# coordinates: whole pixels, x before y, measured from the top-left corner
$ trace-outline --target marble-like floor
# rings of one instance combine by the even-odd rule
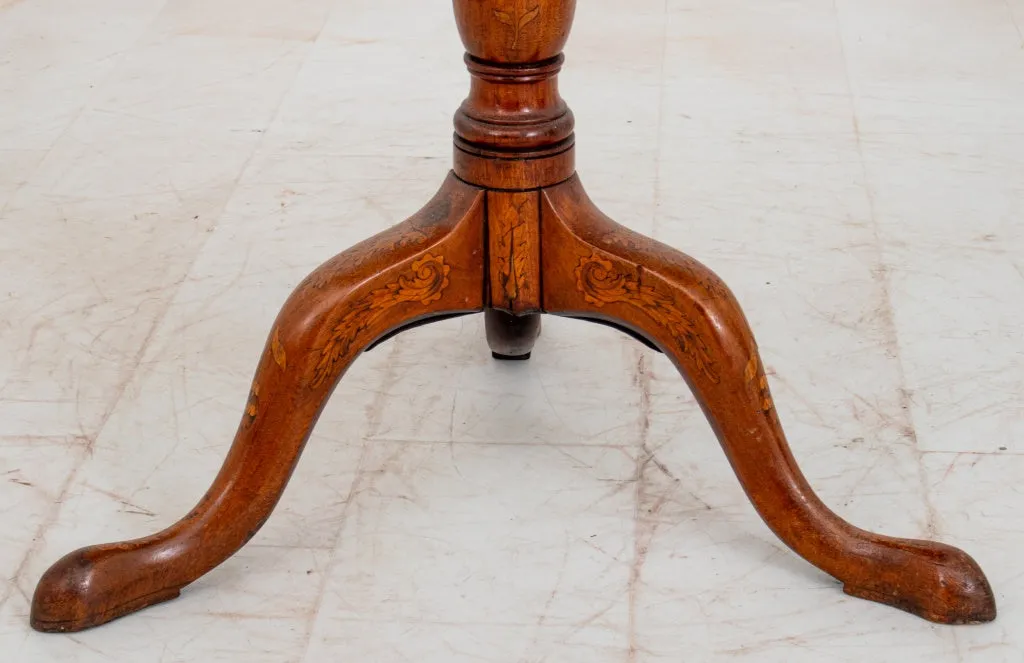
[[[834,581],[783,548],[749,506],[691,395],[668,361],[610,329],[550,318],[530,363],[498,364],[489,358],[479,316],[416,329],[363,356],[346,376],[326,411],[279,509],[248,547],[171,602],[76,636],[40,635],[27,627],[28,601],[41,571],[78,546],[148,534],[183,516],[211,481],[234,433],[258,354],[280,303],[321,260],[411,214],[434,192],[450,165],[451,117],[468,84],[447,0],[0,0],[0,650],[4,661],[494,662],[829,661],[1023,661],[1024,644],[1024,0],[587,0],[580,3],[561,87],[577,114],[579,170],[592,195],[611,217],[708,262],[731,284],[755,327],[794,452],[817,491],[842,515],[865,529],[962,545],[980,562],[996,589],[1001,615],[991,625],[948,628],[844,595]]]

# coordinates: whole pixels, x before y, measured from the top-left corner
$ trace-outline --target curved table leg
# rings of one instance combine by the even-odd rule
[[[209,490],[192,512],[162,532],[139,540],[89,547],[70,553],[49,569],[39,582],[32,603],[31,626],[40,631],[79,631],[178,596],[179,590],[220,564],[253,537],[270,515],[281,496],[321,410],[345,370],[367,346],[390,331],[430,317],[482,310],[484,285],[483,240],[483,192],[450,176],[436,197],[413,218],[341,254],[314,271],[291,295],[274,325],[257,370],[243,418],[226,461]]]
[[[743,488],[769,527],[798,554],[842,582],[848,594],[897,607],[934,622],[953,624],[985,622],[995,618],[996,610],[992,589],[975,561],[963,551],[942,544],[883,536],[855,528],[826,507],[813,491],[794,460],[775,411],[760,357],[746,319],[728,288],[709,269],[673,249],[626,230],[603,215],[587,197],[577,178],[545,191],[542,204],[544,309],[550,313],[610,320],[633,329],[655,342],[678,366],[712,424]]]

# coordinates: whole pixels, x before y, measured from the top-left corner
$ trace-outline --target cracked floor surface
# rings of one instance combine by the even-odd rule
[[[580,3],[561,88],[576,113],[580,175],[606,213],[711,265],[737,294],[757,334],[781,418],[806,475],[830,506],[857,525],[889,534],[934,538],[963,547],[982,563],[998,595],[1000,620],[981,627],[947,628],[844,595],[837,584],[783,548],[750,508],[692,397],[669,362],[612,329],[551,318],[529,363],[493,363],[477,316],[406,332],[361,358],[341,382],[274,517],[240,554],[169,602],[94,631],[49,637],[28,630],[28,601],[39,574],[62,554],[83,545],[146,535],[184,516],[212,479],[231,441],[269,325],[291,289],[321,260],[411,214],[432,195],[450,165],[451,117],[468,87],[450,5],[440,0],[0,0],[0,531],[0,646],[13,661],[418,661],[579,662],[736,661],[1019,661],[1023,659],[1024,427],[1024,0],[772,0],[760,3],[698,0],[592,0]]]

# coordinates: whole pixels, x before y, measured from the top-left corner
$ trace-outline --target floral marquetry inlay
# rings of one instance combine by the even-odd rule
[[[749,389],[755,394],[758,402],[760,411],[767,416],[774,412],[774,403],[770,391],[766,374],[760,361],[756,353],[749,361],[746,367],[744,377]]]
[[[517,49],[523,29],[533,22],[540,16],[541,10],[540,5],[529,7],[529,0],[514,0],[512,8],[508,11],[497,9],[494,10],[494,15],[497,20],[504,25],[508,26],[512,31],[513,40],[510,47]]]
[[[320,387],[335,374],[340,362],[348,357],[355,341],[361,333],[371,328],[390,309],[402,303],[416,303],[427,305],[441,299],[450,282],[448,277],[451,269],[443,257],[426,254],[420,259],[412,263],[410,271],[400,276],[397,280],[371,292],[355,302],[333,327],[329,339],[321,352],[321,356],[315,367],[311,384],[313,388]]]
[[[706,343],[698,331],[694,322],[678,307],[673,298],[660,292],[651,286],[641,284],[638,276],[617,270],[612,262],[595,254],[580,259],[576,272],[578,289],[584,296],[585,300],[599,307],[618,303],[630,305],[640,309],[649,317],[663,327],[677,343],[682,351],[707,378],[717,385],[721,380],[714,367],[714,362]]]

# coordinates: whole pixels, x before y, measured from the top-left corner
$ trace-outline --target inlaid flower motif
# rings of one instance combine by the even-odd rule
[[[510,48],[517,48],[523,29],[528,25],[539,17],[541,9],[539,5],[529,8],[527,6],[528,0],[515,0],[511,12],[498,9],[494,9],[494,16],[501,23],[511,28],[513,32],[513,40]]]
[[[672,296],[641,282],[639,268],[634,271],[621,267],[597,253],[581,257],[576,270],[577,288],[582,294],[585,301],[599,308],[612,304],[627,304],[641,310],[650,318],[663,327],[674,340],[680,349],[712,383],[719,384],[720,380],[709,348],[693,319],[677,303]]]
[[[408,303],[417,303],[424,306],[440,300],[450,284],[449,276],[451,267],[442,256],[436,256],[429,253],[411,264],[411,268],[392,282],[370,292],[346,308],[334,324],[329,338],[322,349],[320,358],[314,369],[310,386],[318,388],[337,376],[340,364],[349,359],[359,337],[374,328],[380,318],[397,305]]]

